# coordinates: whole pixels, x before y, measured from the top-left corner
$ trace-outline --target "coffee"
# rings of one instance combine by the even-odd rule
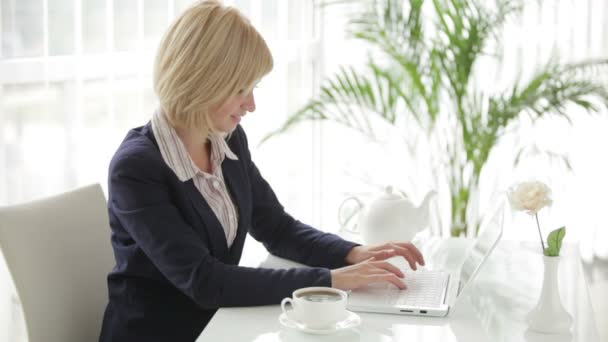
[[[346,317],[348,313],[346,309],[347,293],[341,290],[327,287],[309,287],[296,290],[292,293],[293,298],[284,298],[281,303],[281,308],[285,316],[290,320],[304,324],[307,328],[316,329],[331,327]],[[286,308],[289,303],[291,306],[291,311]]]
[[[342,300],[342,296],[338,293],[326,291],[308,291],[310,292],[305,292],[298,295],[298,297],[310,302],[334,302]]]

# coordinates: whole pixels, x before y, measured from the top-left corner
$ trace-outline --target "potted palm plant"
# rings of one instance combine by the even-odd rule
[[[375,122],[383,122],[395,127],[415,126],[437,155],[433,168],[445,170],[436,174],[445,176],[450,191],[451,213],[451,235],[458,236],[465,232],[476,234],[481,218],[474,215],[480,177],[488,158],[501,137],[509,132],[517,134],[514,124],[526,116],[533,120],[549,116],[559,116],[571,121],[570,108],[581,107],[589,114],[608,104],[608,92],[606,86],[593,78],[608,65],[608,60],[587,60],[572,64],[564,64],[553,58],[526,80],[520,79],[501,91],[491,92],[476,85],[477,73],[485,71],[477,65],[480,59],[494,57],[505,21],[521,12],[524,2],[511,0],[482,1],[476,0],[400,0],[370,0],[361,2],[363,9],[351,17],[347,25],[352,36],[367,43],[371,51],[364,68],[360,70],[347,66],[325,80],[316,96],[294,113],[276,130],[267,135],[265,139],[283,132],[304,121],[331,121],[353,129],[368,137],[375,137]]]

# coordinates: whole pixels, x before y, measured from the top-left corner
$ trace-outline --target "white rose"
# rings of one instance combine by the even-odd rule
[[[515,209],[524,211],[531,215],[534,215],[544,207],[552,204],[551,191],[547,185],[541,182],[535,181],[530,182],[523,182],[514,186],[509,189],[508,196],[511,206]]]

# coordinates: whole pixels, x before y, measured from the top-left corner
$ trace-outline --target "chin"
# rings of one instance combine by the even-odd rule
[[[238,124],[234,124],[232,125],[228,125],[224,127],[219,128],[218,131],[223,134],[230,134],[234,131],[235,131],[238,126]]]

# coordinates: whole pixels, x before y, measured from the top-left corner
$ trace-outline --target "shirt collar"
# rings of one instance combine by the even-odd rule
[[[152,117],[151,123],[154,135],[158,143],[163,160],[182,182],[192,179],[197,173],[208,175],[196,166],[190,157],[183,143],[175,130],[170,124],[166,118],[162,109],[157,109]],[[233,153],[222,135],[215,133],[211,133],[209,138],[211,145],[211,160],[213,173],[216,174],[223,161],[226,157],[233,160],[238,160],[238,157]]]

